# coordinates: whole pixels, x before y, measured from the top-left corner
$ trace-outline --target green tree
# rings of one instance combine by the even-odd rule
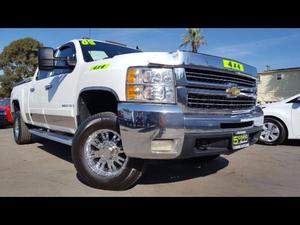
[[[192,49],[192,53],[193,52],[197,53],[200,46],[207,43],[204,36],[201,34],[201,30],[198,28],[189,28],[187,29],[187,33],[183,38],[183,40],[179,47],[185,47],[189,44],[191,44]]]
[[[3,74],[0,78],[0,97],[9,97],[12,89],[15,83],[20,81],[26,78],[33,76],[36,68],[37,68],[37,52],[39,48],[43,46],[43,44],[36,40],[32,38],[28,37],[29,38],[20,39],[12,42],[7,46],[3,50],[3,51],[0,55],[0,70],[3,70]]]

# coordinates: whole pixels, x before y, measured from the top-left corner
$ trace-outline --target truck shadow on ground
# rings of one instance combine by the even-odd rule
[[[220,170],[228,166],[229,162],[228,160],[221,156],[211,161],[205,161],[200,158],[185,159],[177,160],[152,160],[147,163],[146,169],[144,174],[140,180],[139,180],[138,184],[150,184],[167,183],[171,183],[191,179],[199,177],[202,177],[216,173]]]
[[[41,145],[38,146],[38,148],[61,159],[62,159],[70,163],[74,163],[72,161],[71,154],[71,150],[70,146],[69,146],[62,144],[49,140],[41,138],[34,136],[33,138],[33,142],[41,144]]]
[[[7,129],[11,129],[12,127],[12,125],[7,125],[3,126],[5,125],[0,125],[0,130],[4,129],[2,130]]]
[[[148,184],[171,183],[195,178],[199,177],[203,177],[217,172],[222,169],[228,166],[229,162],[228,160],[221,156],[216,159],[209,161],[205,161],[200,158],[185,159],[177,160],[151,160],[147,161],[146,165],[146,169],[144,174],[137,184],[147,185]],[[37,137],[34,137],[34,142],[39,143],[38,148],[44,151],[68,162],[72,163],[71,153],[71,149],[69,146],[58,143],[48,140]],[[79,176],[76,177],[82,182]]]

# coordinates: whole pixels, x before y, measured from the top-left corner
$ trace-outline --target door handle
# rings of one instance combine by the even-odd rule
[[[34,92],[35,90],[35,88],[33,86],[31,89],[30,87],[30,92]]]
[[[50,84],[46,85],[45,86],[45,90],[48,90],[52,88],[52,85]]]

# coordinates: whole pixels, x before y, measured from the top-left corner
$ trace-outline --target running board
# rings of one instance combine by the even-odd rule
[[[29,131],[30,133],[40,137],[48,139],[54,141],[71,146],[72,144],[73,137],[65,135],[59,134],[53,132],[47,131],[40,129],[30,129]]]

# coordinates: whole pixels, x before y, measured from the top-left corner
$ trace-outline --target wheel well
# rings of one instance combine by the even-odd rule
[[[20,111],[20,106],[18,100],[14,100],[12,101],[13,107],[12,108],[14,112]]]
[[[112,112],[117,114],[117,107],[118,101],[117,96],[113,93],[109,91],[105,90],[90,90],[82,92],[79,96],[78,101],[78,117],[77,115],[78,126],[88,117],[101,112]]]
[[[288,135],[289,132],[286,125],[280,118],[273,116],[265,116],[265,118],[271,118],[277,120],[284,126],[286,133],[286,137],[287,139]]]

